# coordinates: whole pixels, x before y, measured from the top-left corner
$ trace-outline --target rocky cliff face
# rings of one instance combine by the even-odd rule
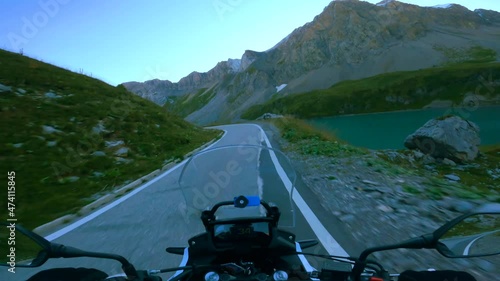
[[[162,105],[170,99],[168,98],[181,96],[187,93],[195,91],[202,88],[208,88],[212,86],[228,74],[234,73],[240,70],[240,60],[230,60],[228,61],[219,62],[212,70],[205,73],[193,72],[176,83],[166,80],[160,80],[156,79],[143,82],[127,82],[123,84],[128,90],[140,96],[153,101],[158,104]]]
[[[346,1],[334,1],[309,23],[295,30],[271,49],[264,52],[246,51],[240,59],[221,62],[207,73],[194,72],[176,83],[154,80],[139,84],[133,82],[124,84],[129,90],[149,98],[145,93],[157,92],[152,100],[161,103],[163,97],[191,94],[202,88],[212,88],[216,93],[205,106],[189,114],[186,119],[201,124],[206,124],[216,121],[232,121],[238,118],[241,111],[251,105],[262,102],[276,94],[287,95],[314,89],[326,88],[342,80],[362,78],[386,72],[427,68],[442,64],[451,60],[443,50],[468,48],[472,46],[482,46],[500,52],[497,35],[500,31],[500,12],[482,10],[470,11],[459,5],[451,5],[445,8],[426,8],[394,1],[385,1],[375,5],[363,1],[348,0]]]

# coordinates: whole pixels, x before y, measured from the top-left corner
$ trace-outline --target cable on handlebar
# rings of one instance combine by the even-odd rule
[[[158,271],[158,273],[165,273],[174,271],[183,270],[191,270],[194,268],[191,266],[186,266],[184,267],[180,267],[164,269]]]

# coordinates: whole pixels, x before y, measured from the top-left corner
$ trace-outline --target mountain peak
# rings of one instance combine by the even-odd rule
[[[376,4],[376,6],[380,6],[384,7],[388,5],[393,3],[397,3],[399,1],[393,0],[384,0]]]
[[[241,63],[241,59],[233,59],[229,58],[227,61],[227,65],[234,71],[232,72],[238,72],[240,71]]]
[[[441,4],[430,7],[433,8],[441,8],[446,9],[450,8],[454,5],[457,5],[455,4],[450,3],[446,4]]]

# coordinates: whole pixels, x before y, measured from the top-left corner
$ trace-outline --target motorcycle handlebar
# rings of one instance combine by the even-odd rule
[[[392,280],[393,277],[398,276],[398,281],[443,280],[477,281],[472,275],[466,272],[449,270],[431,271],[417,271],[409,270],[405,271],[400,274],[388,274],[385,270],[385,274],[381,275],[379,271],[375,269],[374,274],[366,273],[361,276],[360,280],[377,280],[372,277],[377,277],[381,280]],[[57,268],[43,271],[31,277],[28,281],[52,280],[51,276],[60,278],[64,275],[65,280],[88,280],[89,276],[95,276],[101,271],[90,268]],[[109,277],[103,280],[106,281],[162,281],[162,277],[150,274],[154,274],[166,272],[174,270],[137,270],[137,276],[133,279],[128,279],[124,276],[114,277]],[[348,280],[349,274],[334,271],[326,272],[322,271],[311,275],[305,280],[312,280],[316,279],[323,280]],[[169,279],[169,281],[178,281],[186,279],[193,273],[192,268],[188,267],[183,267],[184,271],[178,275]],[[274,280],[274,276],[267,276],[266,280]]]

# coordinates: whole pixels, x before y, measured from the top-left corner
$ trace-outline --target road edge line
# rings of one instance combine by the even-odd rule
[[[174,171],[187,162],[188,159],[186,159],[181,162],[157,176],[152,179],[144,184],[136,188],[129,193],[112,202],[90,214],[66,226],[61,229],[54,232],[44,237],[46,240],[51,241],[56,239],[66,234],[84,224],[94,219],[109,210],[130,198],[152,184]],[[222,136],[217,140],[206,147],[201,149],[200,151],[209,149],[215,145],[221,140],[222,140],[227,133],[227,131],[223,130],[224,132]],[[38,227],[37,229],[53,222],[58,221],[66,217],[63,217]],[[191,155],[197,152],[191,152],[186,155]],[[83,209],[89,205],[82,207]]]
[[[343,256],[349,256],[348,254],[333,237],[323,225],[302,197],[296,188],[293,193],[292,198],[300,211],[304,216],[306,220],[309,224],[311,228],[318,238],[320,242],[326,250],[330,255]],[[256,124],[251,124],[259,128],[265,139],[266,145],[271,148],[273,148],[265,132],[261,126]],[[288,177],[278,172],[283,181],[284,181],[283,177]],[[282,166],[278,163],[274,163],[276,162],[273,158],[272,160],[275,166],[277,165]]]

